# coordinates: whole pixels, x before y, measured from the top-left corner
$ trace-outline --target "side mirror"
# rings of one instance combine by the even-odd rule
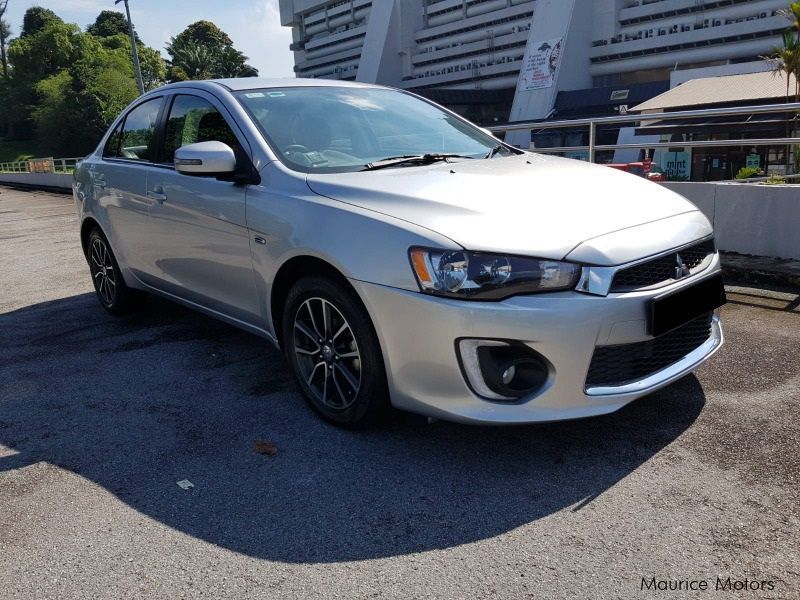
[[[176,150],[174,160],[175,167],[178,172],[186,175],[201,176],[221,176],[233,174],[236,169],[236,159],[233,149],[224,143],[217,141],[209,141],[185,145]]]

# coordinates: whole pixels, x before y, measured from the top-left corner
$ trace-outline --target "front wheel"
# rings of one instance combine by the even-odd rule
[[[283,315],[282,332],[285,353],[298,384],[311,407],[325,419],[340,426],[354,428],[372,424],[385,414],[389,405],[385,368],[378,339],[368,314],[355,293],[342,283],[327,278],[309,277],[301,280],[293,286],[288,296]]]
[[[119,266],[107,240],[98,227],[89,234],[87,250],[87,257],[94,286],[98,299],[102,305],[110,314],[117,315],[127,314],[139,308],[146,299],[146,293],[129,288],[125,283]]]

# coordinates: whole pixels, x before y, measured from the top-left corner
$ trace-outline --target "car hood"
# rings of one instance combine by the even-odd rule
[[[315,193],[372,210],[425,227],[449,238],[467,249],[528,255],[560,260],[585,241],[615,232],[697,210],[689,201],[668,189],[637,176],[575,160],[531,154],[487,160],[461,160],[424,166],[403,167],[348,173],[307,175],[307,183]]]

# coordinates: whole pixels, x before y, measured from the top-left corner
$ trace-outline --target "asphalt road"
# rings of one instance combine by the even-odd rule
[[[0,598],[592,598],[800,598],[800,445],[798,439],[800,387],[800,296],[733,287],[723,316],[728,345],[697,373],[610,416],[578,422],[514,428],[481,428],[435,423],[402,414],[382,429],[360,434],[337,430],[313,416],[293,388],[280,354],[262,340],[164,301],[152,301],[144,314],[120,320],[108,316],[96,302],[79,245],[71,197],[0,189]],[[708,580],[711,589],[701,593],[641,591],[642,578]],[[715,591],[717,576],[725,580],[773,581],[774,590]],[[255,441],[271,441],[279,450],[274,458],[253,452]],[[175,483],[184,479],[195,485],[186,491]]]

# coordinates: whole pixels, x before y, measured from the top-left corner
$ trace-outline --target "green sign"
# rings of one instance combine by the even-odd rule
[[[689,179],[691,175],[691,156],[690,152],[663,152],[660,156],[660,166],[662,170],[666,174],[668,179]]]
[[[760,169],[760,158],[761,158],[759,154],[751,154],[746,156],[746,167],[750,167]]]

